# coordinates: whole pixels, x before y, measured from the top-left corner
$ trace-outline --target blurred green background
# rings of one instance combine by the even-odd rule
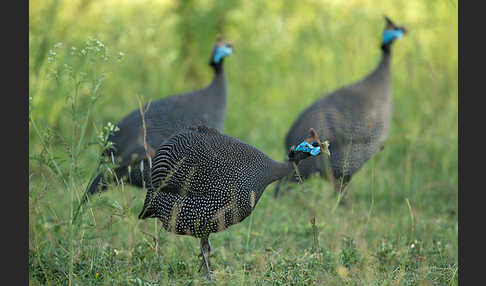
[[[218,33],[234,44],[234,53],[224,61],[228,88],[228,105],[224,132],[251,144],[278,161],[286,158],[283,143],[286,132],[301,111],[327,92],[360,79],[374,69],[380,58],[380,42],[386,15],[410,32],[393,46],[392,91],[394,110],[391,132],[384,151],[375,156],[353,179],[351,206],[335,208],[336,198],[330,185],[316,178],[275,202],[269,186],[251,217],[229,231],[212,236],[216,257],[213,262],[220,284],[250,281],[261,283],[351,285],[453,285],[457,282],[458,101],[458,17],[456,0],[362,1],[355,0],[255,1],[167,1],[131,0],[91,1],[31,0],[29,4],[29,96],[30,100],[29,159],[29,269],[31,284],[54,284],[72,281],[86,285],[90,283],[164,283],[171,281],[199,279],[196,273],[198,242],[194,239],[169,235],[154,229],[153,222],[138,222],[135,217],[142,205],[145,192],[135,188],[114,186],[79,224],[71,224],[71,210],[89,182],[101,149],[95,138],[108,122],[116,123],[143,102],[205,87],[212,79],[209,57]],[[160,246],[165,256],[138,269],[132,264],[134,250],[146,246],[142,228],[169,242]],[[314,254],[306,254],[314,240],[309,222],[315,216],[319,229],[319,262],[312,264]],[[109,265],[106,247],[131,254]],[[351,265],[342,260],[353,248],[361,259]],[[423,245],[422,259],[416,259],[412,245]],[[69,252],[63,243],[67,232],[72,243]],[[54,160],[64,176],[55,172]],[[437,241],[443,246],[437,255]],[[326,268],[328,259],[335,268]],[[357,244],[348,244],[350,236]],[[391,247],[383,253],[383,244]],[[311,269],[304,273],[298,269]]]

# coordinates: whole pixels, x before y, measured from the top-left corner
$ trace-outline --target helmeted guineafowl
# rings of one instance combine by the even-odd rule
[[[144,146],[144,130],[142,117],[139,109],[134,110],[116,125],[120,129],[108,138],[115,146],[104,151],[104,155],[110,158],[114,157],[119,166],[114,170],[117,177],[128,176],[128,183],[139,187],[143,186],[142,174],[141,170],[149,170],[149,163],[148,158],[155,154],[155,150],[162,142],[181,129],[196,124],[203,124],[222,131],[225,117],[227,90],[223,66],[224,58],[232,53],[232,44],[223,42],[219,37],[212,52],[209,64],[214,69],[214,77],[211,83],[205,88],[191,92],[167,97],[153,102],[143,107],[146,130],[146,150]],[[83,200],[84,203],[88,196],[106,188],[102,181],[107,181],[101,172],[92,182]]]
[[[385,15],[386,24],[381,43],[382,56],[377,68],[363,79],[353,84],[341,88],[324,97],[319,99],[300,114],[289,130],[285,139],[285,147],[287,148],[304,137],[308,128],[313,128],[320,134],[332,142],[329,149],[332,155],[328,161],[321,158],[312,158],[302,163],[298,168],[302,179],[306,179],[312,174],[318,172],[333,182],[336,190],[340,192],[345,191],[352,176],[382,147],[389,133],[392,115],[391,80],[390,68],[391,60],[391,47],[394,41],[402,37],[406,32],[406,28],[397,26]],[[274,195],[278,196],[281,182],[286,180],[297,181],[296,175],[292,174],[277,184]]]
[[[316,132],[312,129],[308,138],[297,147],[289,152],[289,159],[286,163],[276,162],[254,147],[230,136],[222,134],[216,129],[203,126],[197,126],[183,130],[163,143],[153,158],[153,164],[151,172],[151,183],[147,188],[147,195],[139,219],[159,218],[164,228],[169,232],[181,235],[189,235],[200,239],[201,253],[203,258],[199,270],[204,264],[209,275],[209,257],[210,247],[208,238],[210,234],[221,231],[244,220],[253,210],[267,185],[291,173],[294,165],[311,156],[317,156],[323,152],[328,153],[328,142],[321,142]]]

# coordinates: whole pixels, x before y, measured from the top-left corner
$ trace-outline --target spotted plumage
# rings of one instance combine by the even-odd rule
[[[292,150],[289,154],[289,161],[284,163],[275,161],[254,147],[237,139],[221,133],[215,129],[201,126],[186,129],[168,139],[158,149],[153,159],[153,166],[151,172],[151,184],[149,185],[143,209],[139,215],[141,219],[152,217],[160,219],[164,228],[169,232],[182,235],[190,235],[201,239],[202,252],[204,256],[203,246],[209,245],[208,238],[209,234],[222,231],[229,227],[242,221],[251,214],[267,185],[289,174],[293,169],[293,163],[297,164],[302,160],[313,156],[307,152]],[[325,148],[319,152],[315,152],[315,156],[327,151],[327,145],[322,143],[316,133],[312,131],[311,136],[315,146]]]

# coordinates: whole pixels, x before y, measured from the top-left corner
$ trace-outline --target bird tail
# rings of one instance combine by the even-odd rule
[[[153,207],[152,208],[154,196],[154,190],[151,183],[151,180],[148,180],[150,184],[146,185],[147,189],[147,193],[142,210],[138,216],[139,219],[144,219],[149,218],[156,217],[156,213]]]
[[[144,219],[148,218],[155,217],[155,212],[152,208],[148,206],[144,206],[141,212],[138,216],[139,219]]]

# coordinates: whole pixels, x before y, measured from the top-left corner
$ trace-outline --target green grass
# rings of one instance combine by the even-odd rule
[[[172,1],[37,1],[29,1],[29,76],[30,115],[29,130],[29,278],[31,285],[191,285],[210,284],[196,271],[199,264],[199,241],[193,238],[168,234],[153,220],[137,220],[146,194],[142,189],[114,183],[108,192],[95,196],[76,221],[72,220],[79,200],[96,169],[104,139],[110,131],[109,122],[115,123],[143,102],[202,87],[210,81],[212,75],[207,63],[217,33],[234,42],[235,52],[224,62],[229,92],[225,132],[255,146],[276,160],[286,158],[282,143],[287,130],[301,111],[324,93],[359,79],[374,68],[380,57],[378,45],[386,13],[399,25],[405,25],[411,32],[394,45],[392,73],[394,110],[391,132],[383,151],[373,157],[352,180],[351,193],[346,205],[337,207],[338,198],[329,183],[315,177],[301,185],[288,185],[289,190],[278,200],[273,200],[273,186],[269,186],[250,217],[241,223],[210,237],[213,252],[212,269],[218,285],[458,285],[458,267],[458,117],[457,2],[451,1],[266,1],[186,1],[182,4]]]

